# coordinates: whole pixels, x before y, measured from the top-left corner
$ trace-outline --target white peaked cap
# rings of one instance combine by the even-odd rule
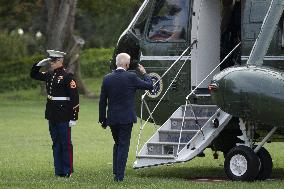
[[[63,58],[66,54],[66,53],[59,51],[51,50],[47,50],[47,52],[49,55],[49,57],[59,58]]]

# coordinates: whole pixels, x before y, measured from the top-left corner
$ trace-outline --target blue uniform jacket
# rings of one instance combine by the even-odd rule
[[[138,77],[135,73],[128,72],[122,69],[118,69],[109,74],[104,77],[101,89],[100,99],[99,106],[99,119],[101,123],[106,120],[106,124],[110,126],[118,124],[123,124],[136,123],[137,119],[135,111],[135,93],[137,89],[148,90],[152,90],[153,88],[152,81],[150,77],[144,73],[143,80]],[[107,117],[106,114],[106,107],[107,109]]]

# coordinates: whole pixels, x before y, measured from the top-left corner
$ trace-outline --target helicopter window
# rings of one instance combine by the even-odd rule
[[[186,40],[187,32],[188,18],[189,10],[188,6],[189,2],[188,0],[157,0],[153,14],[148,31],[147,35],[150,40],[155,41],[178,41],[182,40],[182,41]]]

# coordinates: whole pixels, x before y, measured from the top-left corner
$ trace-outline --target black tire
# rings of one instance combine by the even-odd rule
[[[258,180],[265,180],[270,178],[271,176],[273,164],[272,159],[269,153],[265,148],[261,147],[259,151],[257,153],[258,158],[259,156],[260,162],[260,169],[259,173],[256,178]]]
[[[254,151],[250,148],[246,146],[237,146],[233,148],[232,148],[228,154],[227,154],[225,159],[224,166],[225,172],[229,179],[237,181],[253,181],[257,176],[259,172],[260,168],[260,161],[258,157]],[[238,166],[236,165],[241,165],[239,164],[242,163],[242,166]]]

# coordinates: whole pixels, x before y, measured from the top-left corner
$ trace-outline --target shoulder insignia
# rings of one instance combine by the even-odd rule
[[[70,84],[70,88],[72,88],[72,89],[76,88],[76,84],[74,80],[71,80]]]

